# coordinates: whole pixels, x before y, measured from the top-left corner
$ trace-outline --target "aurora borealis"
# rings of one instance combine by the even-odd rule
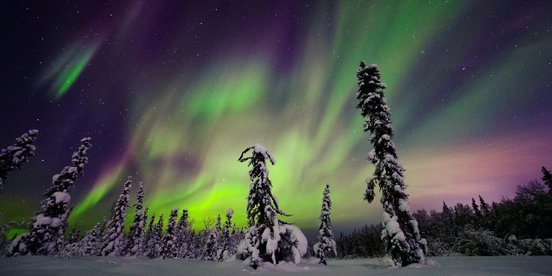
[[[234,208],[238,224],[244,225],[246,202],[249,187],[247,166],[237,161],[240,151],[256,143],[264,143],[278,162],[268,170],[282,209],[293,215],[289,220],[304,228],[317,228],[324,184],[331,184],[334,226],[341,229],[379,221],[381,206],[363,201],[365,182],[374,169],[366,159],[370,147],[367,134],[362,132],[362,119],[355,108],[356,72],[360,60],[377,64],[387,85],[386,96],[391,110],[399,158],[406,169],[406,180],[412,208],[437,209],[445,202],[467,202],[481,194],[489,202],[514,193],[515,186],[539,177],[540,166],[552,166],[552,1],[194,1],[136,0],[130,1],[8,1],[0,3],[0,53],[1,57],[0,148],[8,145],[26,129],[40,129],[37,155],[20,171],[11,173],[0,199],[1,220],[26,219],[36,210],[43,191],[50,185],[51,177],[70,161],[70,155],[82,136],[92,136],[93,142],[88,165],[72,194],[75,207],[69,223],[85,229],[107,215],[128,174],[144,184],[150,213],[167,213],[175,207],[187,208],[197,227],[203,227],[203,219],[225,213],[227,208]]]

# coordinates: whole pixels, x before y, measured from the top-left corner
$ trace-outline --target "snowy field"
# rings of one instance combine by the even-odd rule
[[[292,274],[325,275],[445,275],[449,276],[456,275],[552,275],[552,256],[506,256],[484,257],[438,257],[430,259],[436,264],[432,266],[411,265],[405,268],[395,269],[383,268],[378,259],[329,260],[328,266],[323,266],[316,264],[302,264],[298,266],[289,264],[279,265],[277,268],[269,265],[255,271],[251,271],[242,266],[241,262],[235,261],[219,263],[215,262],[192,260],[159,260],[99,257],[77,257],[70,259],[37,256],[10,258],[0,258],[0,275],[127,275],[237,275],[280,274],[285,271]]]

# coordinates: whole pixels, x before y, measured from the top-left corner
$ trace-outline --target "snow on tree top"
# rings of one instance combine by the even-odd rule
[[[254,145],[255,151],[255,152],[265,154],[269,151],[264,146],[264,145],[257,143]]]
[[[262,154],[264,157],[268,159],[274,164],[276,163],[274,158],[270,155],[270,153],[267,148],[264,145],[257,143],[253,146],[254,148],[254,152]]]
[[[228,208],[226,212],[226,216],[232,216],[234,212],[235,211],[231,208]]]

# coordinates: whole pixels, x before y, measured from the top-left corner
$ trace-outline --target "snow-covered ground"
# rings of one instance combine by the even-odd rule
[[[291,264],[284,264],[277,267],[267,265],[255,271],[250,271],[238,261],[222,262],[216,262],[193,260],[156,260],[129,258],[92,257],[77,257],[70,259],[36,256],[9,258],[0,258],[0,275],[113,275],[233,275],[280,274],[285,271],[294,274],[327,275],[444,275],[448,276],[459,275],[552,275],[552,256],[506,256],[484,257],[469,257],[461,256],[432,258],[435,266],[428,266],[412,265],[405,268],[393,269],[384,268],[378,259],[329,260],[327,266],[303,263],[298,266]]]

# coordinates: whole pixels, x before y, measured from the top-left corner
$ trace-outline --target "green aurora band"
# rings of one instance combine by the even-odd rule
[[[111,189],[118,193],[125,174],[134,174],[125,169],[129,163],[137,163],[140,176],[146,187],[146,204],[152,213],[166,213],[176,206],[188,209],[192,217],[199,219],[223,214],[227,208],[234,208],[238,225],[245,225],[246,197],[249,189],[248,168],[237,161],[238,154],[245,147],[258,142],[266,145],[277,159],[276,165],[269,168],[275,194],[280,198],[281,206],[293,215],[290,220],[306,227],[316,227],[322,190],[325,183],[337,186],[332,194],[334,202],[352,202],[344,205],[335,204],[335,223],[351,221],[360,216],[369,217],[378,216],[378,206],[359,210],[358,206],[363,204],[361,193],[371,169],[365,159],[368,148],[367,136],[362,132],[362,121],[354,109],[355,73],[359,60],[368,59],[384,68],[384,80],[389,83],[389,100],[395,102],[394,89],[411,67],[428,37],[440,33],[439,24],[451,19],[450,14],[460,5],[451,3],[430,8],[415,2],[393,3],[379,2],[372,6],[367,16],[364,4],[344,1],[335,12],[336,26],[330,27],[324,24],[324,17],[318,16],[311,21],[309,35],[297,66],[287,75],[278,79],[270,79],[273,74],[269,58],[256,54],[239,61],[221,62],[199,75],[192,85],[178,77],[168,80],[170,84],[162,96],[151,100],[147,109],[138,111],[140,119],[133,125],[134,133],[127,152],[135,152],[134,156],[128,155],[103,174],[89,194],[77,206],[70,219],[76,222],[91,215],[97,204]],[[183,156],[196,161],[195,171],[183,171],[179,164]],[[279,101],[287,102],[281,108],[270,104]],[[330,41],[319,33],[330,33]],[[201,227],[203,223],[196,221],[195,227]],[[397,117],[408,116],[397,112]]]
[[[54,98],[58,99],[65,95],[81,74],[95,53],[99,46],[99,43],[94,43],[84,44],[78,43],[71,46],[59,56],[48,70],[43,73],[39,85],[50,84],[50,91],[54,94]]]
[[[173,207],[187,208],[196,228],[204,227],[201,220],[224,214],[227,208],[234,208],[237,226],[246,225],[245,207],[249,188],[248,167],[237,161],[240,151],[255,143],[264,144],[276,158],[276,165],[269,167],[274,192],[283,210],[294,215],[288,220],[306,228],[317,228],[324,184],[328,183],[332,186],[333,220],[336,226],[378,221],[382,208],[376,204],[368,205],[363,199],[366,178],[370,176],[373,168],[366,159],[370,147],[367,134],[362,131],[362,119],[355,108],[356,72],[360,60],[378,64],[387,87],[386,96],[391,109],[399,156],[407,170],[406,182],[412,185],[408,190],[413,208],[427,208],[425,201],[440,202],[444,199],[468,199],[479,193],[497,199],[502,193],[493,188],[503,179],[511,178],[516,165],[505,161],[508,156],[522,156],[521,152],[538,153],[533,149],[546,146],[528,136],[518,136],[533,148],[511,148],[512,139],[501,139],[492,149],[480,146],[487,142],[468,140],[493,123],[493,114],[518,105],[528,105],[532,100],[513,93],[506,96],[500,92],[517,88],[511,75],[522,75],[531,81],[531,68],[545,69],[546,63],[531,57],[543,49],[551,50],[552,40],[542,40],[536,43],[530,38],[523,48],[506,50],[491,59],[489,64],[478,68],[462,85],[454,86],[454,92],[424,118],[419,113],[425,101],[438,95],[452,74],[442,68],[454,68],[477,49],[478,31],[458,33],[457,41],[444,43],[455,55],[449,59],[435,60],[427,71],[432,83],[411,85],[411,75],[420,76],[418,65],[437,40],[470,9],[464,1],[445,1],[437,3],[414,1],[341,1],[335,5],[321,4],[306,21],[306,31],[300,49],[290,69],[278,70],[270,43],[251,46],[249,54],[236,54],[229,47],[219,52],[216,60],[205,60],[206,66],[198,69],[182,64],[175,70],[166,69],[155,61],[147,68],[132,71],[134,78],[128,79],[131,95],[126,124],[127,142],[124,149],[106,158],[102,170],[86,193],[73,198],[76,205],[70,217],[70,225],[87,229],[108,214],[112,202],[117,196],[127,175],[132,175],[136,182],[144,183],[149,214],[168,214]],[[54,98],[60,101],[70,93],[76,93],[72,87],[105,44],[81,41],[68,47],[40,77],[40,85],[48,85]],[[128,12],[113,36],[122,41],[129,38],[136,24],[148,17],[145,2],[138,2]],[[493,176],[473,165],[482,151],[486,153],[492,166]],[[124,43],[112,43],[110,57],[116,58],[126,50]],[[457,187],[446,184],[451,166]],[[501,98],[493,108],[485,109],[487,101]],[[98,72],[99,78],[110,77],[107,72]],[[143,71],[149,74],[148,79],[137,76]],[[173,44],[178,46],[181,41],[175,34]],[[274,39],[270,33],[259,41]],[[497,182],[485,187],[488,178]],[[435,174],[427,175],[427,169],[436,170]],[[126,218],[132,219],[133,209]],[[477,110],[478,118],[472,116]]]

